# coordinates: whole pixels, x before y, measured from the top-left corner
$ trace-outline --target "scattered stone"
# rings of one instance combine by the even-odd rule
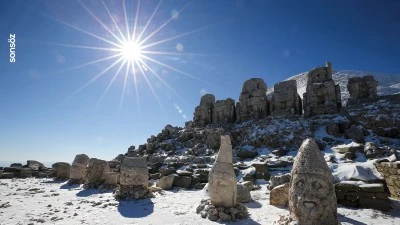
[[[238,219],[244,219],[248,218],[248,211],[247,209],[242,203],[238,202],[236,206],[230,207],[220,207],[213,205],[209,199],[203,199],[200,204],[196,209],[196,213],[201,215],[202,218],[207,218],[212,221],[226,222],[235,221]]]
[[[172,175],[168,175],[163,177],[157,182],[156,186],[159,187],[164,190],[171,190],[174,182],[174,177],[176,176]]]
[[[288,201],[289,203],[288,197],[290,184],[288,181],[287,183],[277,186],[272,189],[270,193],[270,205],[278,206],[280,207],[284,207],[288,206]]]
[[[237,202],[239,202],[246,203],[251,201],[252,200],[251,196],[250,191],[247,187],[240,183],[237,183],[237,194],[236,198]]]
[[[276,175],[272,176],[270,180],[270,184],[268,185],[268,189],[271,190],[278,186],[282,185],[286,183],[290,182],[291,176],[291,174],[289,173],[282,175]]]
[[[63,162],[58,162],[54,164],[53,163],[52,167],[54,171],[54,176],[58,179],[69,179],[70,177],[70,171],[71,167],[69,163]]]

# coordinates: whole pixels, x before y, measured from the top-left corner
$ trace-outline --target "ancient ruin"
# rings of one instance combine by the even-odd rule
[[[301,146],[298,153],[291,172],[292,177],[290,182],[289,195],[289,203],[290,219],[297,221],[299,225],[317,225],[321,224],[328,225],[338,225],[337,214],[337,205],[335,191],[333,184],[333,177],[316,143],[313,139],[306,139]]]
[[[327,62],[325,67],[318,67],[308,72],[307,75],[308,80],[307,83],[306,91],[303,95],[303,103],[304,115],[308,117],[319,114],[331,114],[338,113],[341,106],[341,96],[340,89],[339,85],[335,85],[335,83],[332,77],[332,64],[329,62]]]
[[[225,135],[221,137],[221,145],[215,162],[209,174],[208,191],[210,198],[203,200],[197,209],[197,213],[200,213],[203,218],[207,218],[213,221],[219,220],[224,222],[248,217],[247,208],[240,203],[237,203],[237,185],[236,176],[233,168],[232,159],[232,147],[230,137]]]
[[[69,163],[63,162],[58,162],[54,164],[53,163],[52,167],[54,171],[54,177],[57,179],[69,179],[70,177],[70,171],[71,167]]]
[[[194,116],[193,121],[194,125],[202,127],[208,124],[212,124],[213,110],[215,102],[215,96],[211,94],[206,94],[202,96],[200,101],[200,105],[195,108]]]
[[[83,154],[79,154],[77,155],[76,155],[71,167],[70,178],[68,182],[70,184],[80,184],[85,183],[86,174],[87,170],[87,167],[89,163],[90,158],[87,155]]]
[[[233,99],[229,98],[228,99],[222,100],[217,100],[214,106],[213,112],[212,115],[212,121],[214,124],[217,123],[231,123],[235,122],[236,118],[236,115],[235,102]]]
[[[270,109],[271,115],[278,116],[302,115],[302,101],[299,94],[297,92],[297,84],[296,80],[289,80],[278,83],[274,85],[274,91],[272,97],[272,101],[270,105]]]
[[[98,187],[104,182],[105,178],[105,174],[111,170],[107,161],[94,158],[91,158],[89,161],[88,167],[87,167],[85,188],[96,188]]]
[[[152,197],[152,193],[148,190],[148,182],[149,176],[148,169],[146,163],[146,159],[142,157],[125,157],[122,163],[120,171],[120,179],[116,194],[115,195],[117,199],[134,199]]]
[[[355,99],[370,98],[376,98],[377,96],[377,89],[378,83],[374,78],[373,76],[369,75],[370,76],[359,77],[355,77],[349,78],[347,86],[348,92],[349,90],[350,97]]]
[[[266,117],[268,114],[268,110],[269,106],[266,94],[267,86],[262,78],[253,78],[246,81],[243,85],[242,91],[239,98],[239,102],[236,105],[236,109],[237,121],[241,122],[242,121],[252,119],[260,119]]]

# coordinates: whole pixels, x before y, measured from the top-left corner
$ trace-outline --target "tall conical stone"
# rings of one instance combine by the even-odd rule
[[[296,220],[299,225],[318,225],[322,224],[327,225],[334,225],[338,224],[337,217],[337,203],[333,183],[333,177],[329,170],[327,165],[316,143],[313,139],[306,139],[302,144],[295,160],[291,174],[291,178],[289,192],[289,209],[291,219]]]
[[[232,161],[232,147],[230,137],[226,135],[221,136],[221,143],[218,155],[214,164],[209,174],[209,184],[208,188],[211,201],[212,204],[216,206],[227,207],[232,207],[236,205],[237,185],[236,177],[234,171]]]

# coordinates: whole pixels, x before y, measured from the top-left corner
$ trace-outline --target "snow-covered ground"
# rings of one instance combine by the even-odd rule
[[[182,224],[188,224],[192,225],[201,224],[219,224],[202,218],[196,212],[196,208],[202,199],[206,197],[203,190],[178,190],[166,191],[156,194],[155,198],[142,200],[116,202],[111,191],[103,192],[91,189],[85,190],[80,186],[67,186],[65,182],[57,182],[50,179],[41,179],[30,178],[26,179],[0,180],[0,225],[35,224],[125,224]],[[229,224],[272,224],[279,219],[279,216],[288,214],[288,209],[275,207],[269,204],[269,193],[266,182],[260,184],[262,189],[251,192],[253,201],[246,204],[249,210],[250,216],[248,220],[237,221]],[[388,213],[384,213],[377,210],[348,208],[339,206],[338,210],[340,223],[345,224],[377,224],[381,225],[400,224],[400,202],[392,200],[392,210]]]

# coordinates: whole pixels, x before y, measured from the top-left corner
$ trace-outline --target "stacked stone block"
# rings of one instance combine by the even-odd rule
[[[377,162],[374,164],[378,170],[384,178],[389,192],[391,197],[398,199],[400,199],[400,161],[396,161],[398,162]]]

